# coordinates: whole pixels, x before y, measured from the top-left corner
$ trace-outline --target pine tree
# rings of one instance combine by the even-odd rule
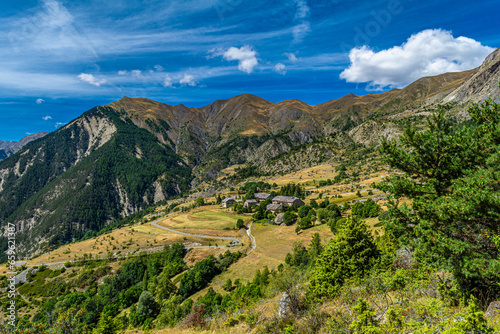
[[[165,300],[171,297],[175,293],[177,289],[175,285],[174,285],[166,274],[163,274],[160,279],[158,283],[156,297],[157,295],[158,300]]]
[[[118,327],[114,321],[112,317],[108,316],[104,313],[102,313],[96,328],[91,332],[94,334],[114,334],[118,332]]]
[[[376,262],[380,255],[372,237],[364,222],[349,218],[342,226],[337,234],[337,238],[331,239],[321,254],[317,259],[315,268],[311,276],[310,289],[312,295],[319,297],[334,297],[346,279],[356,276],[363,276]]]
[[[318,257],[321,253],[323,250],[323,246],[321,243],[321,241],[319,233],[315,233],[312,238],[309,247],[309,253],[312,259],[314,259]]]
[[[500,105],[487,100],[482,106],[475,104],[468,109],[472,119],[468,125],[457,127],[445,118],[445,108],[441,107],[428,118],[427,129],[421,132],[415,127],[407,126],[399,142],[391,141],[383,141],[381,150],[389,164],[407,173],[410,177],[396,177],[388,178],[377,188],[391,193],[394,198],[390,203],[391,220],[386,223],[386,230],[398,239],[401,244],[415,247],[418,261],[430,263],[438,268],[451,271],[464,293],[483,294],[486,290],[491,297],[499,293],[500,271],[499,250],[494,241],[494,236],[499,234],[500,226],[500,124]],[[399,205],[398,200],[404,197],[413,200],[410,205]]]

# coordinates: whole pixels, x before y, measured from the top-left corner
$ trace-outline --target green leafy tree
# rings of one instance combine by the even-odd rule
[[[284,213],[283,218],[283,223],[288,226],[289,226],[293,224],[295,220],[295,216],[292,212],[288,211]]]
[[[352,214],[355,215],[359,216],[363,218],[376,217],[379,215],[381,209],[379,205],[375,203],[372,199],[368,199],[363,203],[357,203],[352,206]]]
[[[200,196],[200,198],[199,196],[196,200],[196,206],[203,206],[205,204],[204,199],[204,198]]]
[[[360,202],[357,203],[355,203],[352,207],[352,211],[351,209],[352,214],[358,216],[362,217],[363,216],[363,212],[364,204]]]
[[[238,230],[244,227],[244,221],[242,219],[238,219],[236,223],[236,229],[238,229]]]
[[[366,218],[373,217],[377,217],[379,214],[381,209],[380,206],[371,199],[369,199],[364,203],[363,210],[363,217]]]
[[[346,279],[356,276],[363,276],[376,262],[380,255],[372,237],[364,222],[349,218],[342,226],[339,230],[335,239],[331,239],[320,256],[317,258],[315,268],[311,276],[310,287],[310,291],[313,296],[322,297],[334,297]]]
[[[286,257],[285,258],[285,263],[291,266],[300,267],[306,267],[310,260],[310,256],[306,248],[302,244],[302,242],[298,241],[294,242],[293,246],[292,253],[287,253]]]
[[[315,199],[311,199],[310,202],[310,206],[315,209],[316,209],[320,206],[319,205]]]
[[[494,243],[493,236],[498,234],[500,217],[500,119],[500,105],[489,100],[481,105],[474,104],[468,109],[471,120],[467,126],[455,126],[445,118],[445,108],[441,107],[427,119],[427,130],[421,131],[408,124],[399,142],[383,140],[381,150],[385,156],[386,162],[412,176],[387,178],[378,188],[391,193],[394,198],[390,203],[391,218],[386,224],[386,230],[398,239],[401,244],[413,246],[419,261],[430,263],[439,268],[450,270],[465,293],[482,294],[486,291],[493,297],[499,293],[500,271],[499,252]],[[412,201],[410,205],[400,205],[399,200],[406,197]]]
[[[139,299],[137,306],[137,313],[145,319],[152,317],[154,318],[156,316],[158,309],[158,305],[155,301],[152,294],[148,291],[143,291]]]
[[[156,297],[161,301],[170,298],[177,290],[176,286],[172,283],[168,276],[169,275],[162,274],[159,279],[158,284],[156,288]]]
[[[245,199],[251,199],[255,198],[255,196],[256,188],[250,188],[246,193]]]
[[[307,205],[304,205],[300,207],[298,211],[298,214],[300,218],[306,217],[311,210],[313,210],[311,206]]]

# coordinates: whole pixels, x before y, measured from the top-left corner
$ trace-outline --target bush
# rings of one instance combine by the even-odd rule
[[[185,318],[182,324],[186,327],[196,327],[200,328],[204,326],[204,316],[206,312],[203,304],[199,305],[193,305],[191,312]]]

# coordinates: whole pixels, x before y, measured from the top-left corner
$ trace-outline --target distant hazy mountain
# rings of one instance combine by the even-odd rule
[[[340,145],[368,146],[375,144],[384,136],[398,136],[406,122],[420,122],[436,104],[449,101],[454,110],[463,110],[469,101],[479,101],[486,97],[498,98],[500,94],[495,83],[498,79],[499,50],[496,50],[479,69],[458,73],[450,73],[420,79],[403,89],[394,89],[384,93],[359,96],[352,94],[313,107],[297,99],[274,103],[253,95],[245,94],[225,100],[216,101],[202,108],[189,108],[183,105],[172,106],[146,99],[125,97],[109,105],[93,108],[60,129],[24,146],[19,152],[0,163],[0,222],[16,223],[20,232],[18,236],[19,251],[32,255],[39,249],[51,245],[57,245],[83,236],[88,230],[98,230],[118,218],[136,211],[143,207],[189,190],[194,185],[214,177],[225,167],[235,164],[247,163],[258,169],[264,169],[285,153],[300,145],[315,142],[322,138],[339,138]],[[329,153],[320,149],[319,154]]]
[[[4,141],[0,140],[0,160],[3,160],[19,151],[23,146],[32,141],[43,137],[49,133],[46,132],[40,132],[24,137],[18,141]]]

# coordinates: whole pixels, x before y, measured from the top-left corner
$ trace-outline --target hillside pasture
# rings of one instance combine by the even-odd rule
[[[201,245],[208,245],[212,240],[208,241],[201,238],[183,236],[154,227],[148,224],[130,226],[124,227],[91,239],[68,244],[34,258],[27,261],[27,265],[37,265],[51,263],[62,263],[80,258],[85,254],[89,255],[93,258],[97,257],[102,258],[106,257],[108,253],[120,255],[142,251],[151,251],[160,250],[166,245],[170,245],[176,243],[183,243]]]
[[[235,231],[232,234],[236,233],[235,226],[238,219],[248,220],[249,216],[235,214],[231,213],[225,209],[223,209],[216,205],[212,205],[199,208],[192,212],[183,213],[164,220],[158,223],[159,225],[171,227],[173,229],[177,229],[182,230],[187,229],[191,229],[202,232],[199,230],[214,230]]]

